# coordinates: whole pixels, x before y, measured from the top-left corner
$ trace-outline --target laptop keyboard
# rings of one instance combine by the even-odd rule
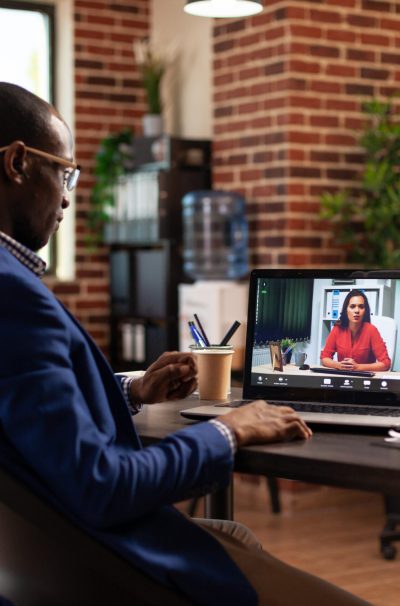
[[[375,373],[371,371],[360,371],[342,370],[325,367],[321,368],[322,367],[311,367],[310,370],[315,373],[330,374],[346,376],[367,377],[371,377],[375,376]]]
[[[388,407],[368,406],[356,405],[358,406],[335,404],[324,404],[305,402],[286,402],[282,401],[278,402],[270,401],[267,403],[278,406],[288,406],[298,412],[346,414],[367,415],[390,417],[400,417],[400,408]],[[251,400],[235,400],[229,403],[220,404],[215,406],[226,406],[236,408],[249,403]]]

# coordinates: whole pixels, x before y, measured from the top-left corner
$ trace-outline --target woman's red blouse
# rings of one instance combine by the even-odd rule
[[[337,353],[337,358],[340,362],[345,358],[352,358],[355,362],[360,364],[373,363],[377,361],[381,362],[385,364],[385,370],[391,369],[391,361],[388,355],[386,346],[377,328],[372,324],[365,322],[357,334],[353,343],[351,333],[349,328],[342,328],[339,326],[334,326],[329,335],[326,341],[325,346],[321,353],[321,359],[326,358],[333,358],[334,354]]]

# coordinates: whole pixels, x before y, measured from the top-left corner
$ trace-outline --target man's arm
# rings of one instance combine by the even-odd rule
[[[87,524],[102,527],[123,523],[143,515],[160,506],[180,500],[198,492],[209,492],[218,485],[228,484],[233,465],[232,451],[228,441],[212,423],[201,423],[176,432],[157,445],[138,450],[138,442],[123,401],[119,412],[120,389],[115,384],[115,401],[112,405],[123,421],[126,413],[127,426],[118,424],[111,412],[105,388],[87,342],[77,328],[74,338],[66,320],[66,314],[42,286],[35,290],[23,287],[17,280],[9,279],[0,301],[0,331],[4,337],[0,345],[0,412],[3,431],[11,448],[17,452],[25,465],[38,475],[60,501]],[[275,410],[261,402],[234,412],[226,419],[240,444],[305,436],[304,425],[296,420],[293,411],[286,412],[276,421]]]
[[[128,426],[125,432],[119,428],[111,414],[104,387],[93,365],[93,359],[84,338],[72,343],[61,311],[42,286],[34,291],[23,287],[17,280],[10,279],[0,300],[0,328],[3,338],[0,347],[0,411],[2,426],[9,443],[28,467],[38,475],[61,502],[90,525],[104,526],[122,523],[147,513],[157,507],[180,500],[196,492],[210,491],[218,483],[228,483],[233,460],[229,445],[218,429],[207,423],[179,431],[157,445],[138,450],[138,443],[123,404]],[[122,397],[116,384],[115,389],[116,400]],[[87,386],[90,381],[95,382],[95,388]],[[91,390],[94,397],[89,400],[87,395]]]

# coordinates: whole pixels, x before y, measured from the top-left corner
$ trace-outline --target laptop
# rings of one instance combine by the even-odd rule
[[[214,418],[256,399],[263,399],[274,405],[290,405],[310,424],[387,428],[400,426],[400,290],[400,272],[379,270],[370,271],[350,270],[277,270],[257,269],[252,272],[250,278],[245,362],[242,399],[199,406],[180,411],[183,417],[197,420]],[[372,368],[345,371],[330,368],[321,363],[321,353],[325,348],[328,337],[342,317],[347,316],[353,290],[363,293],[367,302],[361,321],[373,325],[362,329],[374,332],[374,350],[369,346],[362,354],[369,365],[379,359],[383,365],[383,371]],[[285,353],[282,357],[282,342],[286,343]],[[346,356],[352,357],[353,349]],[[337,353],[329,352],[336,359]],[[356,317],[353,322],[361,319]]]

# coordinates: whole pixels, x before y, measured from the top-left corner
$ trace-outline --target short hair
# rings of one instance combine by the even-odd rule
[[[342,328],[347,328],[349,324],[347,313],[347,308],[349,304],[351,298],[356,297],[362,297],[364,300],[365,308],[365,312],[363,318],[363,323],[371,321],[370,316],[370,308],[368,300],[365,294],[362,290],[354,289],[347,294],[343,304],[341,312],[340,317],[336,324]]]
[[[6,146],[16,140],[22,140],[26,145],[35,147],[46,141],[50,134],[50,114],[59,114],[51,105],[36,95],[17,85],[7,82],[0,82],[0,147]]]

